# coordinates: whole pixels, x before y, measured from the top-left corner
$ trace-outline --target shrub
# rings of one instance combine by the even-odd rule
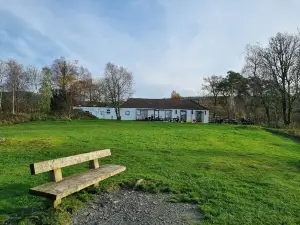
[[[31,117],[29,114],[21,113],[14,114],[8,113],[4,113],[0,114],[0,120],[2,124],[9,124],[20,123],[29,122]]]
[[[78,120],[82,120],[97,119],[97,117],[88,112],[84,112],[83,110],[79,109],[74,109],[71,114],[71,119]]]
[[[21,123],[25,123],[31,121],[35,121],[56,120],[60,121],[81,120],[85,120],[96,119],[98,118],[88,113],[81,110],[72,110],[71,115],[71,117],[65,113],[59,113],[51,115],[50,115],[43,113],[34,113],[30,114],[20,113],[13,114],[11,113],[1,113],[0,116],[0,125],[4,125]]]

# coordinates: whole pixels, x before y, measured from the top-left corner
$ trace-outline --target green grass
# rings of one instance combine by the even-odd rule
[[[154,192],[163,191],[169,191],[175,194],[173,201],[197,202],[201,211],[205,217],[204,223],[213,224],[300,224],[300,144],[284,137],[278,136],[256,127],[221,125],[183,124],[109,121],[74,121],[70,122],[36,122],[25,124],[5,126],[0,127],[0,136],[7,139],[5,143],[0,144],[0,212],[2,219],[6,215],[16,212],[21,212],[25,209],[41,204],[42,198],[31,196],[27,194],[29,188],[47,182],[47,174],[31,176],[29,168],[30,163],[107,148],[112,148],[112,156],[102,159],[99,163],[114,163],[127,166],[127,170],[120,175],[106,180],[103,184],[126,184],[140,178],[146,179],[143,189]],[[86,164],[63,168],[63,175],[69,175],[86,169]]]

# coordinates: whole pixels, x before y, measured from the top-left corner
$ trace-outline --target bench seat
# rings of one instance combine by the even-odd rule
[[[126,167],[118,165],[103,165],[96,169],[92,169],[86,172],[79,174],[72,175],[68,177],[64,177],[61,181],[57,182],[52,182],[35,187],[30,189],[29,192],[34,195],[45,197],[49,198],[54,200],[62,198],[79,191],[94,184],[96,184],[102,180],[115,175],[124,171],[125,171]]]

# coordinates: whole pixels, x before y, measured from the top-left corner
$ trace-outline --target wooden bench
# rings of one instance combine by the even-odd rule
[[[115,175],[124,171],[126,167],[118,165],[107,165],[99,166],[98,159],[104,157],[112,155],[110,149],[106,149],[87,153],[51,160],[35,163],[30,165],[31,173],[32,175],[50,171],[50,183],[44,184],[30,189],[28,193],[35,195],[48,198],[52,200],[54,208],[61,203],[61,199],[65,197],[81,190],[92,185],[96,185],[102,180]],[[86,173],[77,174],[67,177],[63,177],[61,168],[81,163],[89,161],[89,169]]]

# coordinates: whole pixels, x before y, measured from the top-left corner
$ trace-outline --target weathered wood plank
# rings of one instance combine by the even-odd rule
[[[61,168],[56,168],[58,169],[55,169],[51,171],[50,172],[50,181],[57,182],[61,181],[62,179],[62,173]]]
[[[106,150],[101,150],[82,154],[51,160],[35,163],[30,165],[31,173],[32,174],[37,174],[53,170],[59,168],[61,168],[72,165],[77,164],[88,161],[108,156],[112,155],[111,154],[110,149],[104,149]]]
[[[41,185],[30,189],[29,193],[36,195],[49,198],[54,200],[65,197],[67,196],[99,182],[109,177],[113,176],[126,170],[126,167],[118,165],[104,165],[97,168],[99,169],[89,170],[86,172],[81,174],[77,174],[67,177],[65,177],[62,181],[58,182],[53,182]]]

